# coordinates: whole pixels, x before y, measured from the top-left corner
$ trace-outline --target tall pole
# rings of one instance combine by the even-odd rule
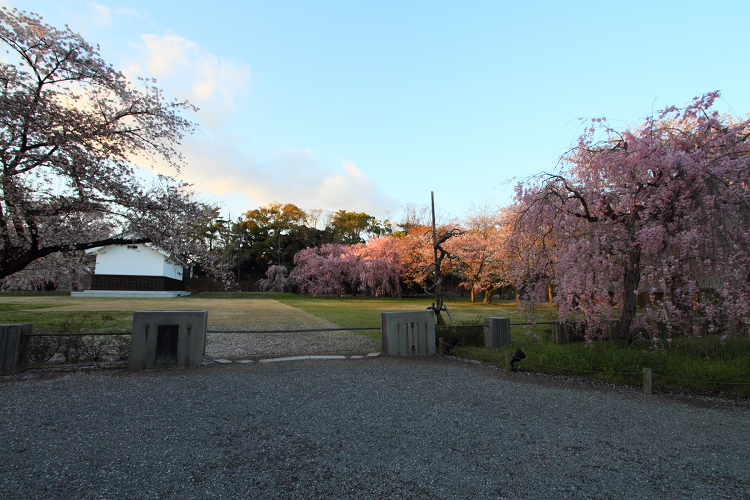
[[[441,326],[445,324],[441,315],[441,311],[443,307],[442,293],[441,290],[442,274],[440,268],[440,262],[438,258],[438,249],[436,229],[436,224],[434,198],[434,192],[431,191],[431,203],[433,238],[434,268],[435,292],[435,304],[433,305],[433,309],[436,316],[437,324]]]
[[[434,273],[435,283],[438,284],[438,277],[439,269],[437,244],[436,229],[435,204],[434,203],[434,192],[431,191],[431,208],[432,222],[433,240],[434,262]],[[436,289],[436,302],[437,300],[437,287]]]

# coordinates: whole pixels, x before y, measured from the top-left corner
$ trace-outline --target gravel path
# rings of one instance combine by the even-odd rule
[[[234,365],[138,372],[119,370],[62,373],[38,372],[0,379],[0,499],[15,498],[207,498],[468,499],[623,498],[750,498],[750,410],[747,406],[686,400],[505,372],[448,358],[402,359],[383,358]]]
[[[243,334],[207,333],[206,359],[212,359],[224,358],[232,360],[251,359],[255,360],[274,357],[308,355],[360,355],[381,351],[381,342],[350,331],[333,331],[327,332]],[[306,326],[302,328],[338,328],[331,323],[324,325]]]
[[[305,355],[360,355],[380,351],[382,342],[351,331],[332,331],[328,332],[282,333],[247,334],[213,333],[207,334],[206,358],[211,359],[223,358],[232,360]],[[262,330],[339,328],[336,324],[290,306],[274,301],[268,300],[263,302],[262,314],[245,314],[240,318],[230,318],[226,319],[221,316],[209,314],[209,329],[229,329]],[[250,304],[257,308],[259,300],[255,300]]]

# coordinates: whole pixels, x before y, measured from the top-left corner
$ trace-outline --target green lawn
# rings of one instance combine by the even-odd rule
[[[176,309],[204,308],[215,314],[224,312],[226,308],[242,309],[242,300],[272,299],[345,327],[380,327],[380,312],[424,310],[435,300],[431,298],[413,298],[331,297],[318,298],[281,293],[225,292],[207,292],[175,299],[121,299],[71,298],[67,293],[50,292],[46,293],[0,293],[0,323],[30,322],[37,328],[52,331],[66,325],[80,324],[85,329],[110,328],[115,326],[123,328],[129,327],[133,311],[144,309]],[[445,300],[457,324],[480,323],[484,317],[510,317],[514,323],[527,321],[512,302],[498,302],[487,305],[458,298]],[[551,319],[556,312],[550,306],[540,309],[542,318]],[[447,323],[449,317],[444,314]]]
[[[382,298],[360,297],[326,298],[316,298],[300,296],[293,296],[277,299],[282,302],[343,326],[380,326],[380,312],[410,311],[425,310],[434,302],[434,298]],[[509,317],[515,322],[526,321],[513,302],[505,301],[486,305],[480,302],[471,303],[467,300],[454,299],[444,301],[457,324],[481,323],[484,317]],[[554,316],[554,309],[550,307],[540,309],[541,317],[550,318]],[[449,322],[448,316],[443,314],[444,319]]]
[[[35,332],[54,333],[65,333],[91,331],[126,331],[132,328],[132,311],[124,312],[115,308],[111,310],[102,309],[90,310],[79,310],[61,309],[71,303],[70,295],[52,294],[4,294],[0,295],[0,323],[4,324],[21,323],[30,323],[34,325]]]

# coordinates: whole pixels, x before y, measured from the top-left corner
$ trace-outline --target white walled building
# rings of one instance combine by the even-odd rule
[[[95,250],[96,258],[95,273],[92,278],[91,289],[83,292],[71,292],[73,297],[96,296],[145,297],[173,297],[190,294],[184,291],[184,274],[188,266],[181,260],[147,244],[135,245],[109,245]]]

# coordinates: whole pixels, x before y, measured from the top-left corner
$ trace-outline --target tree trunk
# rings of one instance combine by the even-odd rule
[[[637,292],[640,280],[640,263],[641,251],[640,246],[636,243],[632,243],[632,246],[628,253],[623,279],[623,300],[621,312],[621,337],[630,345],[633,341],[633,337],[632,324],[636,316],[637,308]]]
[[[490,304],[492,299],[492,294],[494,290],[491,288],[487,288],[489,289],[485,289],[485,291],[483,303],[486,304]]]
[[[441,312],[443,305],[442,293],[438,292],[436,295],[436,302],[433,310],[435,314],[436,318],[436,326],[447,326],[444,320],[442,317]]]

